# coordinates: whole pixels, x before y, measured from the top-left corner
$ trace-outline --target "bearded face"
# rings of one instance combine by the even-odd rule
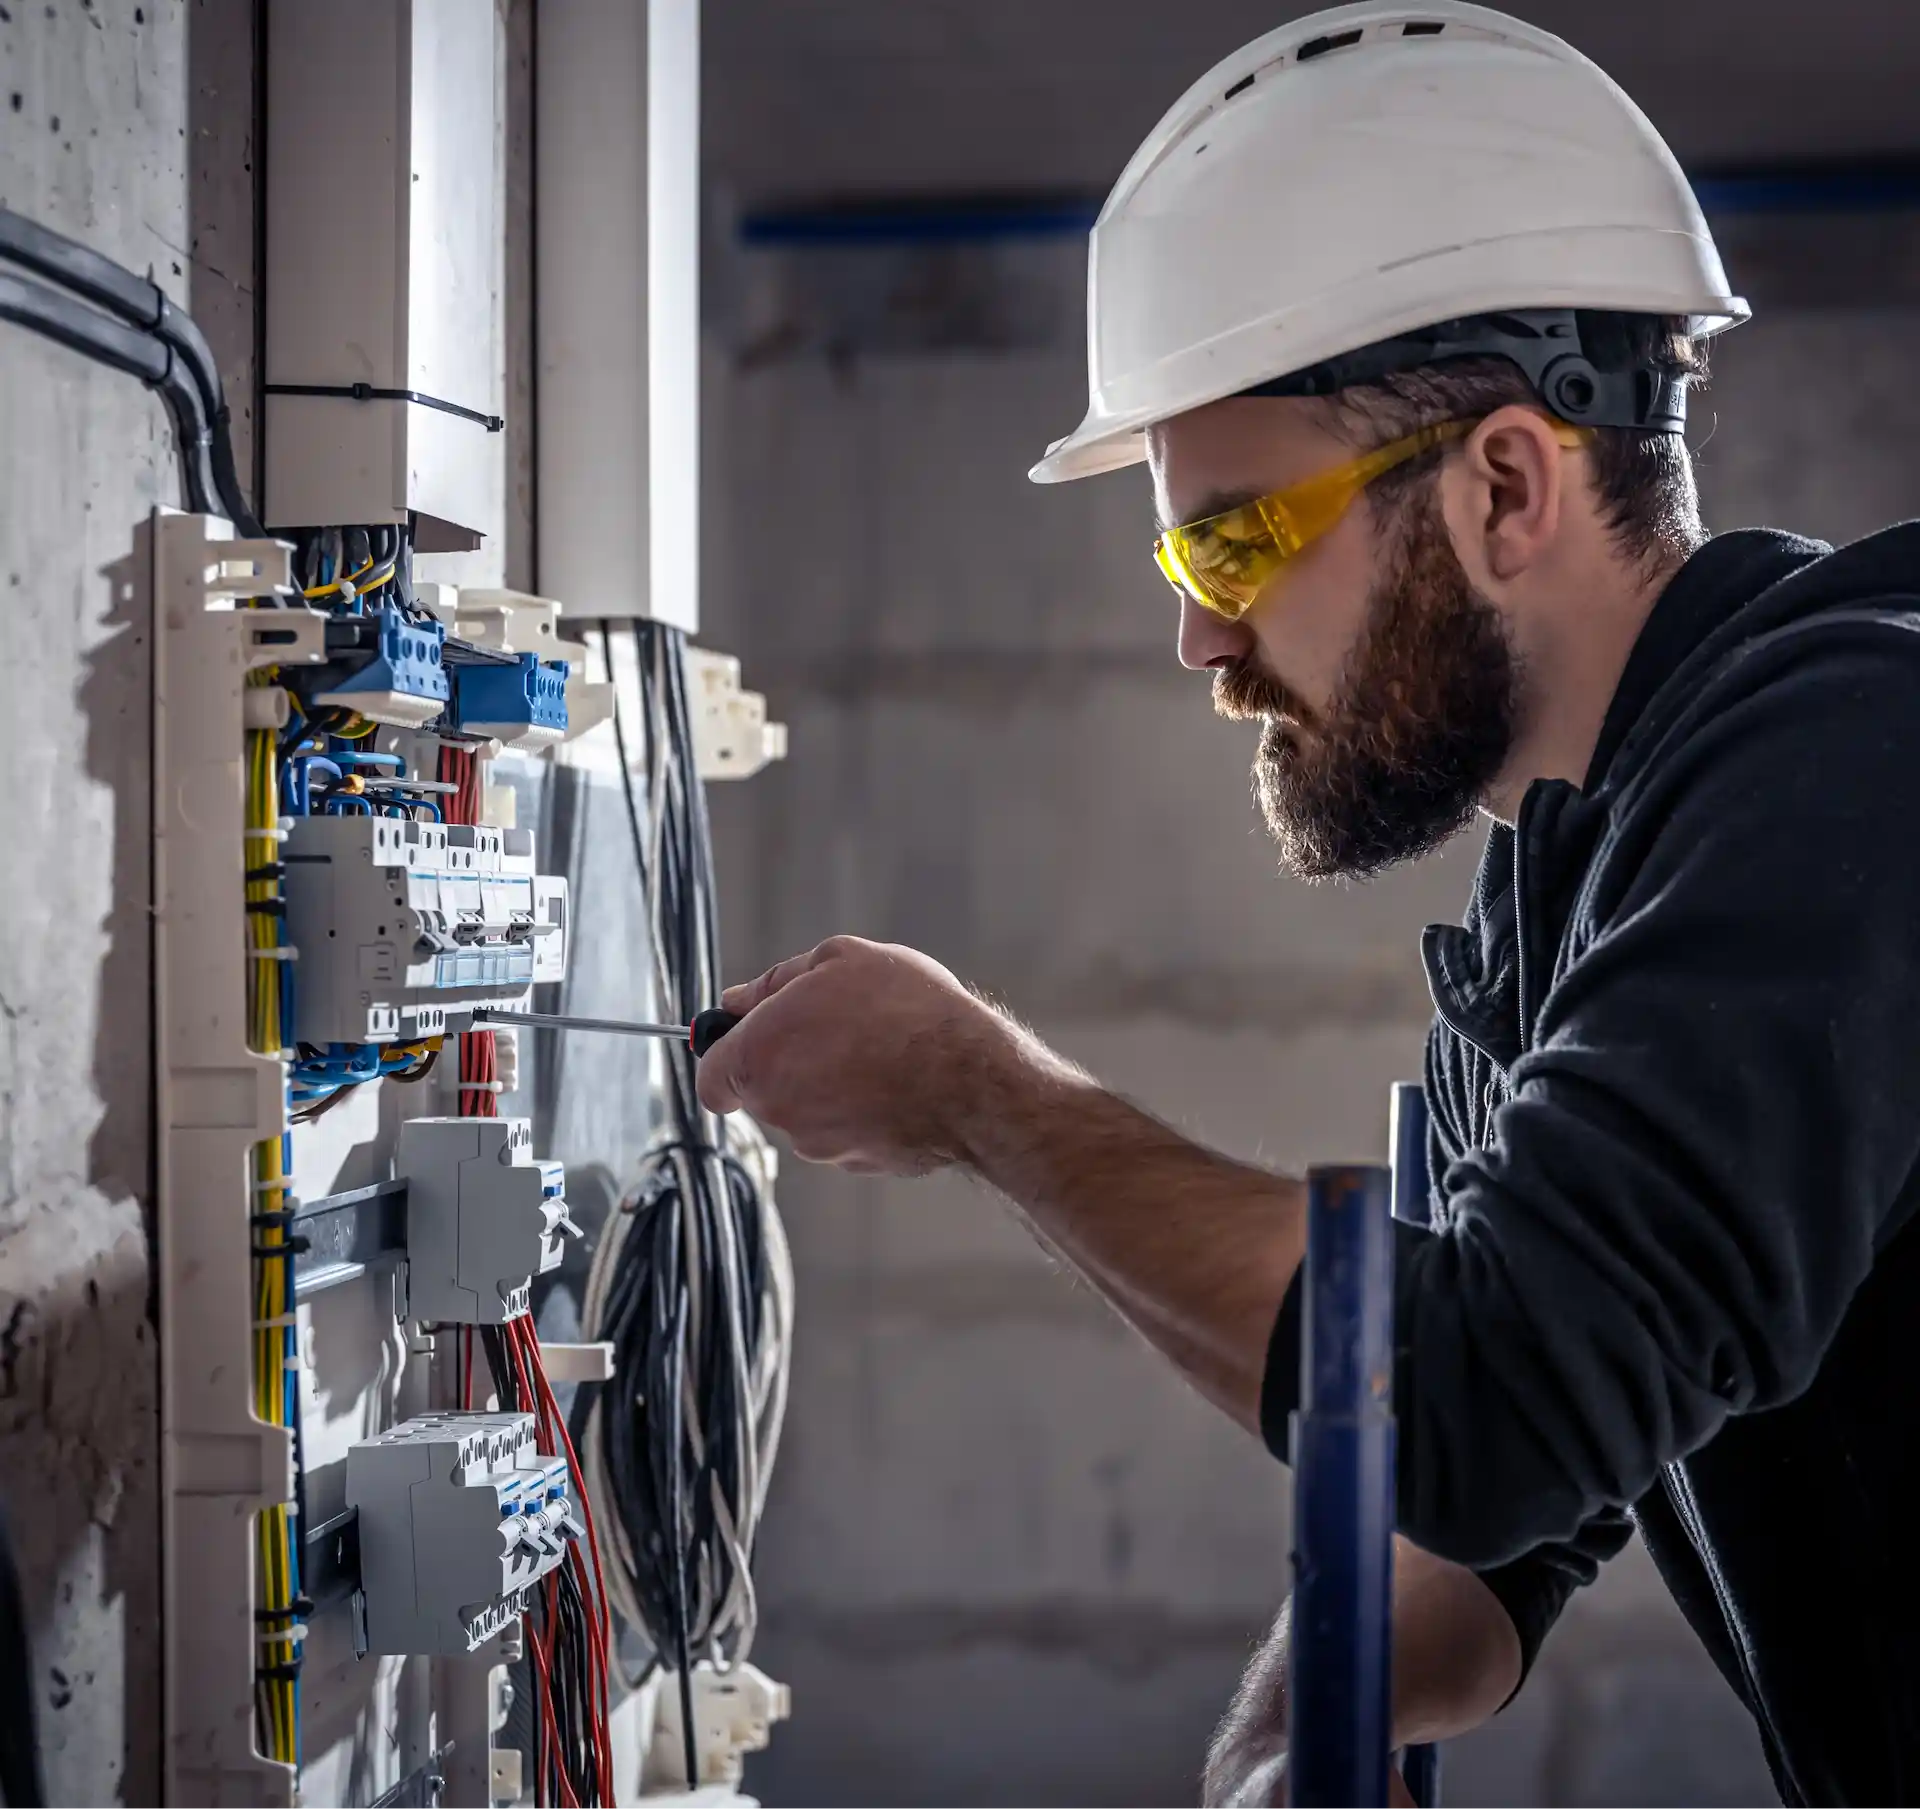
[[[1329,707],[1316,712],[1259,663],[1258,651],[1214,673],[1214,706],[1222,716],[1264,724],[1252,774],[1258,802],[1286,867],[1301,878],[1367,877],[1392,864],[1431,852],[1464,827],[1507,760],[1515,732],[1520,674],[1505,624],[1492,603],[1472,587],[1455,554],[1429,485],[1408,501],[1390,537],[1362,630]]]

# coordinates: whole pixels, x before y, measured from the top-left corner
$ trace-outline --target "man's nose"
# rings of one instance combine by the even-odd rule
[[[1183,594],[1178,639],[1178,655],[1182,665],[1191,670],[1203,670],[1242,659],[1255,646],[1255,636],[1243,621],[1229,621]]]

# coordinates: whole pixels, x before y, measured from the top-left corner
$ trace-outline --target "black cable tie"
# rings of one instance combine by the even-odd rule
[[[247,913],[285,918],[288,909],[287,902],[283,899],[247,900],[244,908]]]
[[[308,1252],[311,1248],[310,1238],[298,1235],[287,1237],[282,1244],[273,1245],[254,1244],[250,1246],[252,1255],[262,1258],[281,1258],[288,1259]]]
[[[263,393],[270,395],[333,397],[359,401],[382,400],[397,400],[428,407],[480,424],[490,433],[502,432],[504,419],[456,403],[409,389],[378,387],[360,381],[347,385],[266,384]]]
[[[255,1610],[253,1617],[257,1622],[270,1623],[284,1620],[295,1621],[306,1618],[314,1612],[315,1604],[312,1597],[302,1594],[294,1597],[289,1607]]]
[[[255,1675],[257,1681],[297,1680],[300,1675],[303,1667],[303,1658],[297,1657],[292,1660],[256,1668]]]
[[[277,880],[284,876],[285,865],[279,861],[247,869],[242,877],[249,883],[258,883]]]

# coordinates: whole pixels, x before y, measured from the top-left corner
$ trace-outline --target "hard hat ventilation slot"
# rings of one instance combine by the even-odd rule
[[[1227,89],[1222,96],[1223,101],[1230,100],[1253,85],[1257,75],[1250,73]]]
[[[1359,42],[1364,34],[1364,27],[1324,36],[1309,41],[1300,46],[1296,54],[1296,62],[1302,63],[1333,51],[1349,47]]]
[[[1445,22],[1410,22],[1402,26],[1401,34],[1403,37],[1422,36],[1437,36],[1446,29]]]

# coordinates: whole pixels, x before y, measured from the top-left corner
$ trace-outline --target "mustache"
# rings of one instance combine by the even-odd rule
[[[1213,707],[1220,717],[1237,721],[1270,719],[1285,716],[1303,726],[1311,726],[1315,716],[1303,699],[1275,675],[1261,667],[1253,655],[1215,669],[1213,677]]]

